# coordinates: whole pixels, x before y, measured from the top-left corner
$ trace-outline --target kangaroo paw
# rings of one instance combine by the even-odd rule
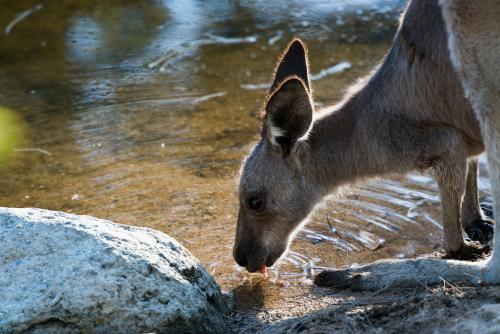
[[[471,240],[480,242],[483,245],[490,245],[493,238],[494,232],[494,221],[488,218],[484,219],[479,219],[470,224],[465,230],[467,234]]]
[[[481,259],[488,255],[490,251],[490,245],[488,244],[484,245],[476,241],[465,241],[463,245],[459,250],[455,251],[447,251],[442,258],[446,259],[467,260],[476,260]]]
[[[361,278],[361,275],[357,273],[353,273],[348,269],[346,270],[327,270],[323,271],[316,276],[314,282],[318,286],[323,287],[327,287],[341,289],[346,289],[351,287],[355,285],[357,281]]]

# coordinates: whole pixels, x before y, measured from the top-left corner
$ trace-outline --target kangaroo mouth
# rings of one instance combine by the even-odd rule
[[[247,271],[251,273],[258,272],[264,273],[269,268],[273,266],[279,257],[280,256],[268,256],[264,258],[261,258],[255,261],[249,261],[247,265],[245,267]]]
[[[249,261],[247,265],[245,267],[248,272],[253,273],[260,271],[264,268],[269,267],[267,264],[267,260],[266,262],[265,259],[261,259],[257,261]]]

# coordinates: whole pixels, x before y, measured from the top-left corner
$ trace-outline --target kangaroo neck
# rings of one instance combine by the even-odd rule
[[[357,95],[351,97],[346,101],[323,112],[314,122],[309,136],[307,140],[308,152],[305,157],[305,166],[311,180],[325,196],[330,193],[337,187],[371,177],[381,173],[384,168],[381,164],[381,148],[378,140],[375,136],[377,129],[372,129],[373,123],[365,121],[365,110],[370,110],[369,101],[358,101],[362,97]]]

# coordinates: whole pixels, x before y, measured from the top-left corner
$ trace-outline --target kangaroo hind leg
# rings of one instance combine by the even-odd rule
[[[461,220],[463,229],[471,240],[477,241],[486,246],[489,246],[493,238],[493,220],[486,217],[483,213],[479,203],[477,182],[478,174],[478,158],[469,158],[468,162],[466,188],[465,195],[462,203],[461,214]]]

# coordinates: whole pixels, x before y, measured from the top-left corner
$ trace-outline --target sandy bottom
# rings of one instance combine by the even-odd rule
[[[499,286],[474,287],[464,284],[450,284],[446,282],[438,286],[409,289],[396,289],[374,292],[356,292],[348,290],[332,290],[311,286],[294,289],[294,293],[287,293],[286,298],[275,300],[264,307],[258,305],[267,297],[261,292],[272,290],[270,282],[261,280],[247,282],[246,287],[234,290],[235,310],[232,316],[232,330],[238,333],[328,333],[336,332],[349,333],[500,333],[500,290]],[[279,285],[273,288],[280,289]]]

